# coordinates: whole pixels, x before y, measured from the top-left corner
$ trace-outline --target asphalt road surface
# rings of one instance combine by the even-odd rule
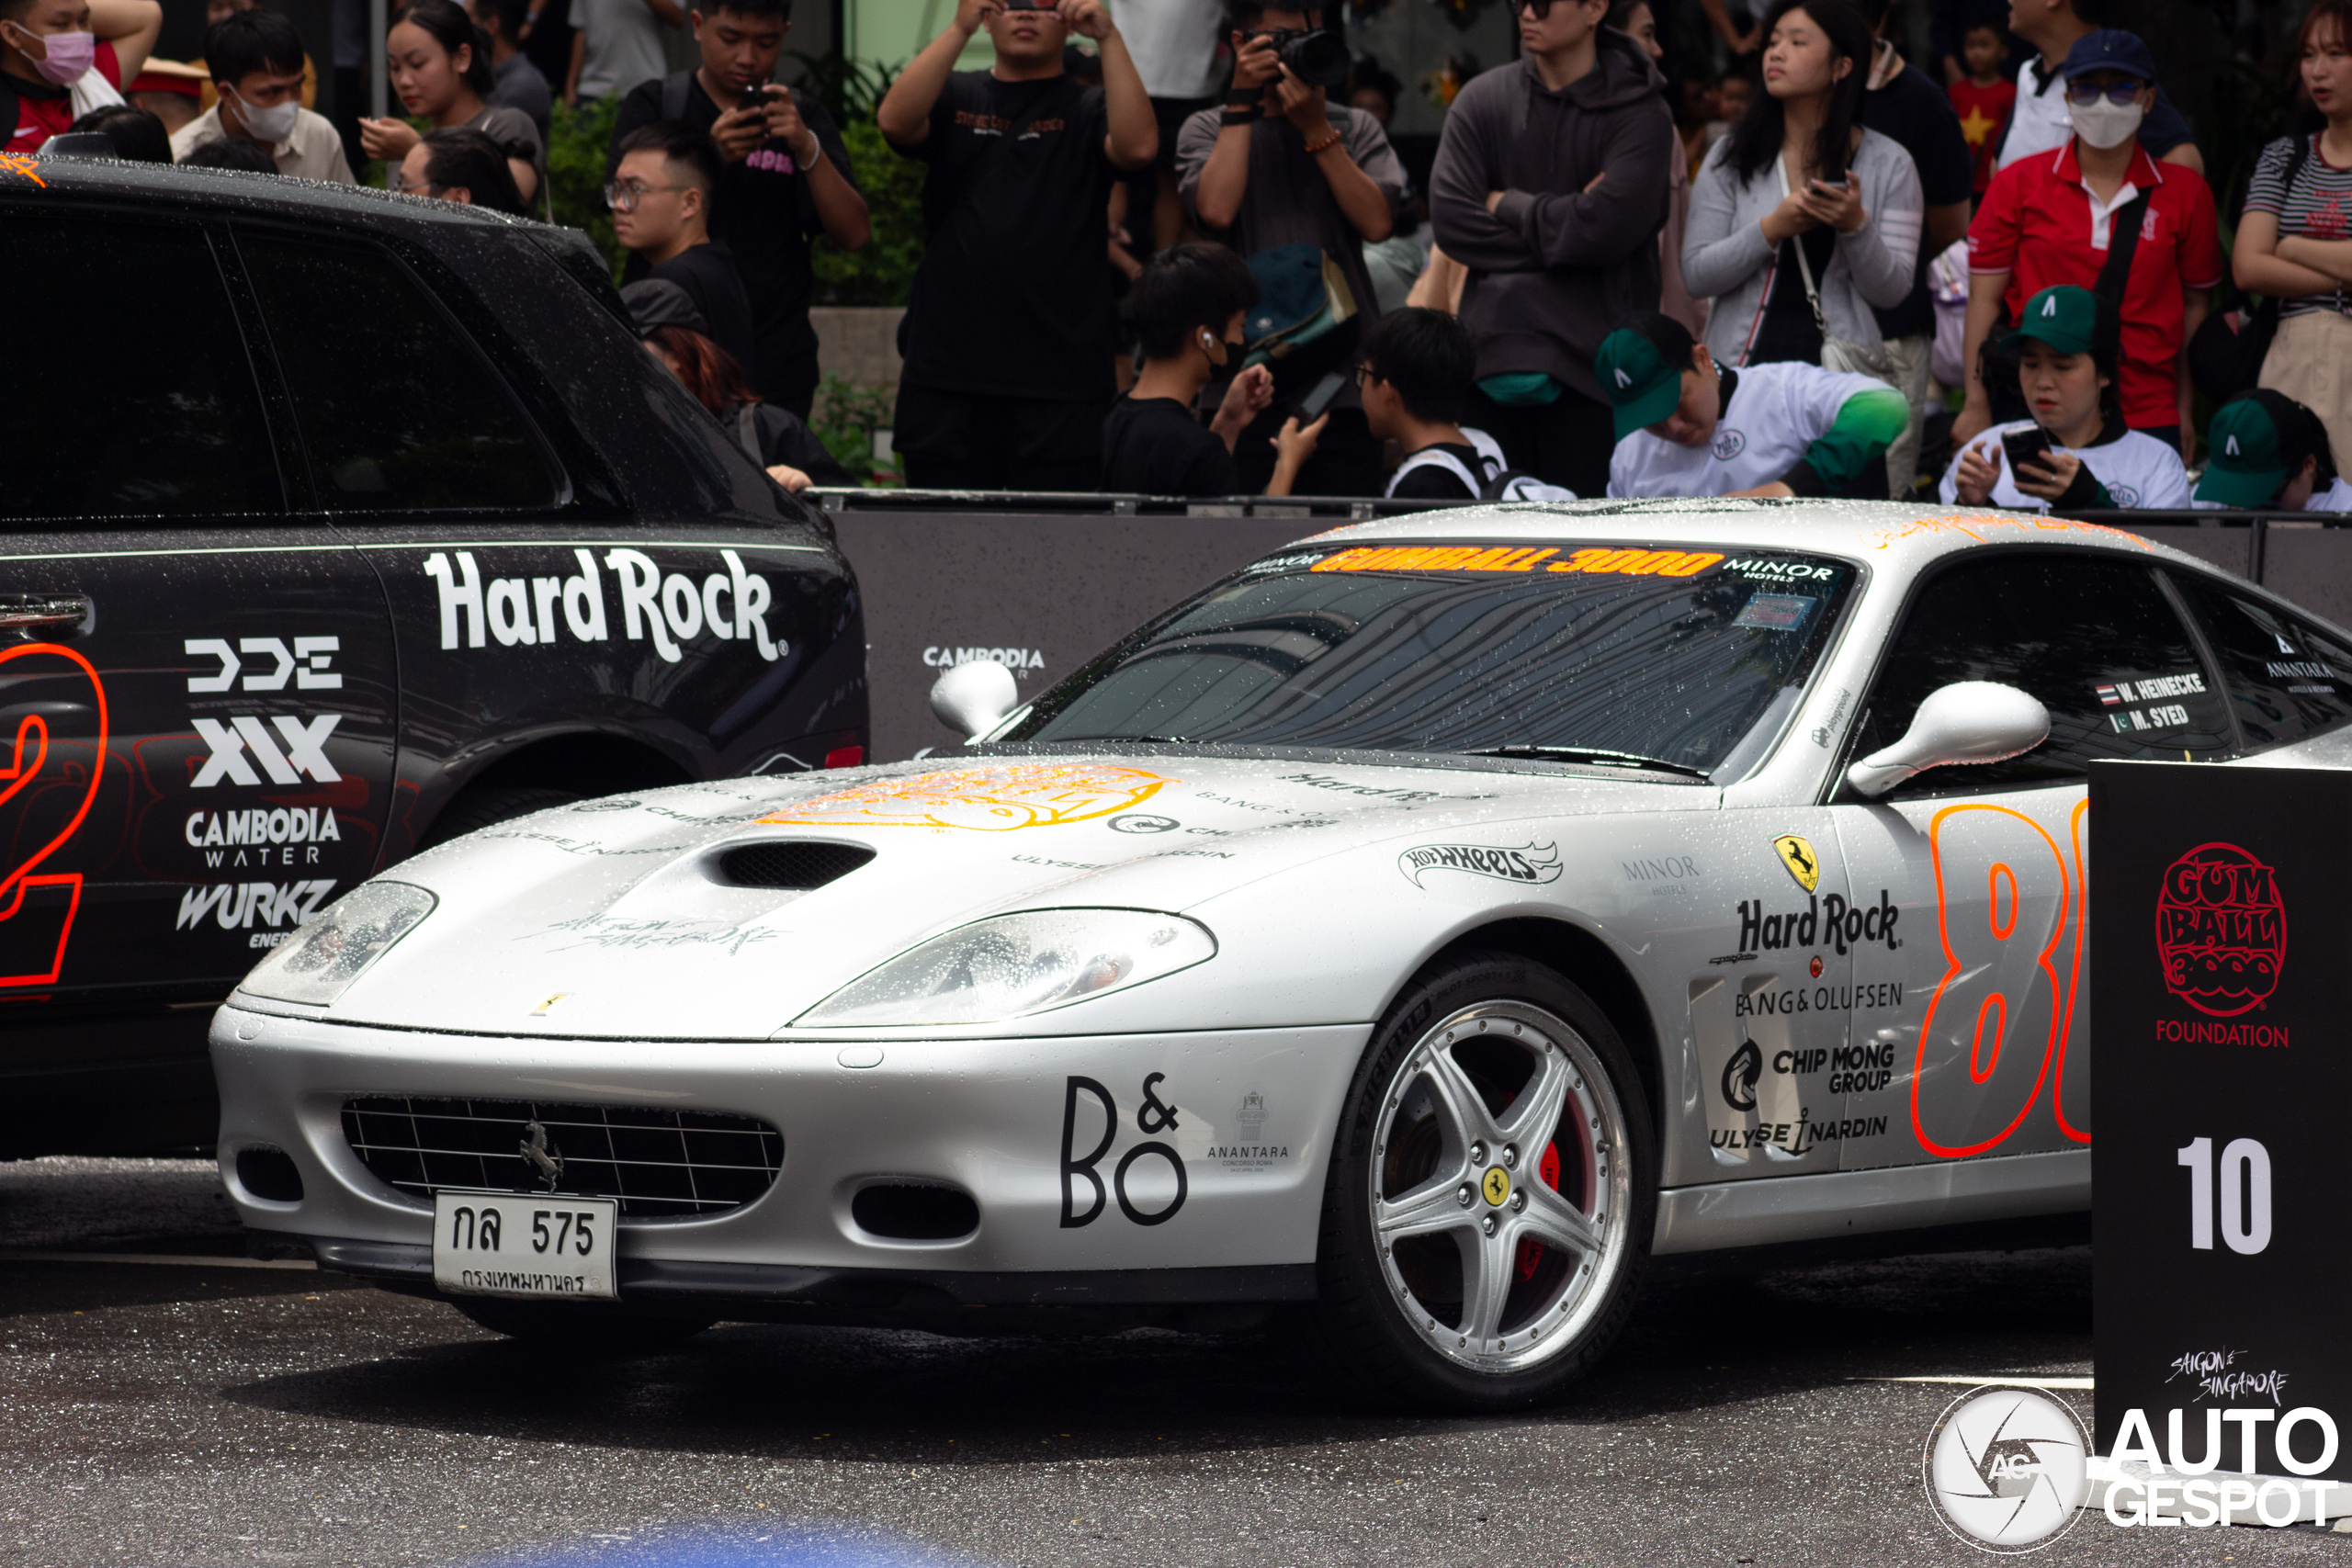
[[[2090,1258],[2083,1247],[1916,1258],[1659,1284],[1604,1369],[1555,1408],[1511,1418],[1436,1419],[1400,1414],[1329,1378],[1299,1328],[1221,1337],[1145,1331],[1086,1340],[959,1340],[913,1334],[761,1325],[720,1326],[675,1351],[610,1362],[566,1360],[500,1342],[443,1306],[352,1285],[308,1269],[107,1259],[236,1253],[235,1225],[205,1164],[48,1160],[0,1166],[0,1564],[918,1563],[1184,1565],[1983,1563],[1935,1522],[1920,1489],[1921,1442],[1956,1385],[1886,1379],[2090,1373]],[[2093,1513],[2036,1562],[2352,1562],[2352,1535],[2299,1529],[2118,1529]]]

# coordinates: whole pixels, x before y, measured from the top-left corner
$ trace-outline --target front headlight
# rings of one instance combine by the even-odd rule
[[[1172,974],[1215,956],[1216,942],[1204,926],[1182,916],[1130,909],[1077,908],[1023,912],[989,919],[941,935],[886,963],[847,985],[796,1020],[794,1027],[896,1027],[989,1023],[1056,1009]]]
[[[438,902],[435,895],[419,886],[391,882],[372,882],[362,885],[303,925],[243,978],[237,990],[255,997],[322,1006],[332,1004],[365,969],[430,913]]]

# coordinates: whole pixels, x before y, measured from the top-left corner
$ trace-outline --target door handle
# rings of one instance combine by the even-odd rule
[[[0,631],[28,632],[40,629],[80,626],[93,617],[93,605],[87,595],[65,593],[57,594],[0,593]]]

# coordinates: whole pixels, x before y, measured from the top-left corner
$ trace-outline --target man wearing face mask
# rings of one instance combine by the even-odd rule
[[[1967,400],[1952,429],[1956,446],[1995,424],[2028,416],[1997,362],[1994,385],[1987,387],[1980,350],[2004,319],[2014,321],[2028,298],[2048,288],[2072,284],[2101,298],[2109,319],[2120,321],[2120,393],[2125,424],[2179,448],[2185,461],[2193,455],[2192,389],[2184,347],[2204,319],[2222,269],[2212,194],[2200,175],[2154,157],[2138,134],[2156,99],[2154,59],[2142,40],[2129,32],[2103,29],[2076,40],[2062,69],[2074,136],[2059,148],[2017,160],[1996,175],[1969,231],[1971,283],[1962,359],[1968,378]]]
[[[267,152],[280,175],[354,184],[341,137],[327,119],[300,105],[305,58],[294,23],[280,14],[257,8],[233,12],[207,30],[204,55],[220,96],[216,105],[171,138],[175,161],[183,161],[200,145],[232,137],[254,142]]]
[[[63,133],[81,114],[121,100],[120,86],[141,70],[162,26],[162,11],[155,0],[0,0],[0,122],[7,126],[6,151],[33,152],[51,136]]]

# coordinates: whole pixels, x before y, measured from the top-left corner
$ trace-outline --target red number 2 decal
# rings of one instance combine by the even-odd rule
[[[39,791],[27,792],[47,769],[52,748],[49,720],[38,712],[18,718],[12,739],[0,734],[0,988],[55,984],[60,975],[83,884],[82,873],[34,874],[37,868],[78,832],[96,798],[108,743],[108,715],[103,685],[94,666],[77,651],[54,644],[35,643],[0,650],[0,690],[18,681],[44,682],[73,679],[73,671],[40,667],[43,657],[68,661],[89,682],[96,724],[86,783],[62,828],[25,852],[6,844],[28,830],[40,798],[58,782],[55,776]],[[7,669],[17,660],[33,662]]]

